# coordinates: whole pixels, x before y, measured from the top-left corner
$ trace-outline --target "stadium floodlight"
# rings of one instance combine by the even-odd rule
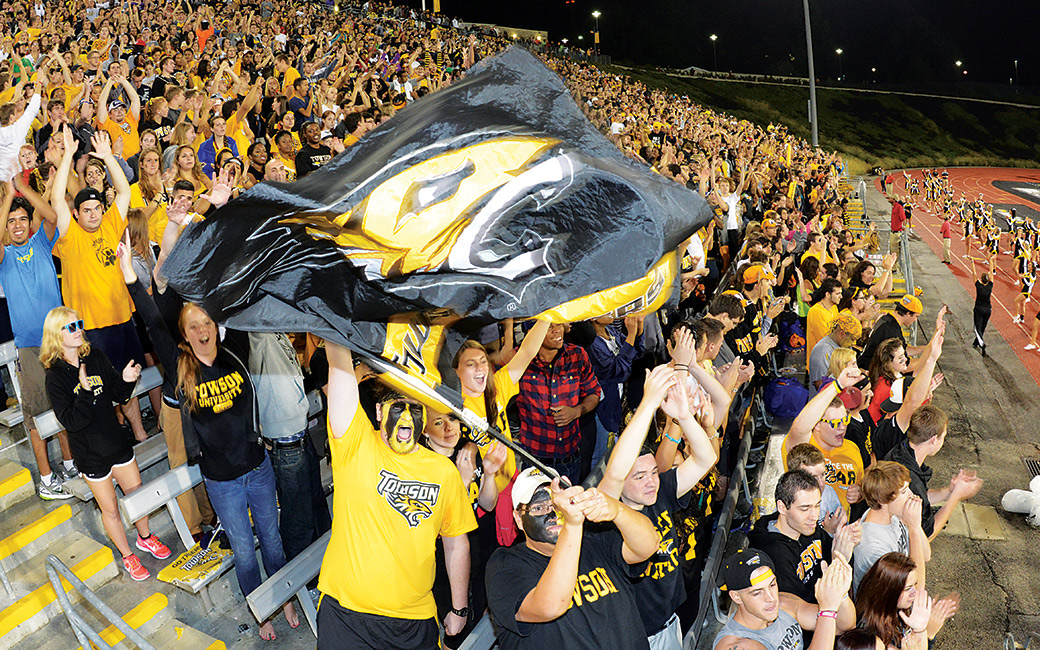
[[[599,54],[600,35],[599,26],[599,19],[602,14],[599,10],[594,10],[591,15],[595,20],[595,27],[594,38],[596,53]]]
[[[838,60],[839,74],[838,79],[840,82],[843,78],[841,56],[843,53],[843,49],[838,47],[835,51],[837,55]]]
[[[954,62],[956,67],[961,67],[963,63],[962,62],[961,60],[958,60]]]

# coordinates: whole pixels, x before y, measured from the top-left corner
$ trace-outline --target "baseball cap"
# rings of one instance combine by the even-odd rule
[[[120,100],[114,100],[108,103],[108,110],[112,110],[118,108],[127,108],[126,104]]]
[[[512,491],[512,496],[514,507],[522,504],[525,505],[529,504],[532,498],[539,488],[552,482],[555,475],[547,474],[536,467],[531,467],[520,473],[514,481]]]
[[[923,311],[923,306],[919,298],[915,296],[907,294],[900,299],[899,304],[904,308],[912,313],[919,314]]]
[[[854,410],[860,407],[863,403],[863,394],[861,390],[855,386],[850,386],[840,391],[838,396],[847,410]]]
[[[745,284],[752,284],[764,279],[775,279],[775,275],[769,268],[762,265],[756,264],[748,267],[743,273],[743,279]]]
[[[881,412],[890,413],[898,411],[901,407],[903,403],[905,381],[905,377],[899,377],[892,383],[889,397],[884,400],[880,406]]]
[[[334,133],[332,131],[328,130],[322,130],[320,136],[320,140],[325,140],[325,139],[334,137]]]
[[[91,187],[87,187],[79,191],[76,195],[74,201],[74,206],[77,210],[85,201],[95,200],[103,203],[103,197],[99,191]]]
[[[725,560],[719,574],[718,585],[720,589],[730,591],[737,591],[761,584],[773,577],[774,564],[771,558],[761,550],[749,548],[738,551]],[[768,571],[754,579],[750,576],[761,567],[767,567]]]

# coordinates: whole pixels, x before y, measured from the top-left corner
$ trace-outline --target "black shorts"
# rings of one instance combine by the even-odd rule
[[[134,360],[137,364],[144,365],[144,353],[132,320],[121,324],[88,330],[84,333],[91,344],[101,350],[109,359],[116,372],[120,374],[130,360]]]
[[[85,478],[89,481],[102,481],[111,478],[113,468],[126,466],[135,461],[135,456],[133,448],[127,443],[128,448],[115,456],[103,459],[95,459],[85,460],[77,459],[77,467]]]
[[[437,624],[434,618],[420,620],[396,618],[358,612],[344,608],[333,598],[323,593],[318,612],[318,637],[316,650],[425,650],[439,648],[439,633]]]

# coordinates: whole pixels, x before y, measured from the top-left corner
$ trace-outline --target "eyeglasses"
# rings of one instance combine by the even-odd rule
[[[77,320],[62,326],[62,329],[71,334],[79,331],[84,330],[84,320]]]
[[[526,510],[528,514],[538,517],[546,515],[555,510],[555,506],[550,502],[545,503],[534,506],[527,506]]]
[[[833,428],[838,428],[847,426],[851,421],[851,415],[846,414],[843,418],[829,419],[822,419],[821,422],[827,424]]]

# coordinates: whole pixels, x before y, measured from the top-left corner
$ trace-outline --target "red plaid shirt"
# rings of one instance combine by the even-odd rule
[[[586,352],[581,347],[565,343],[552,362],[545,362],[536,356],[519,382],[520,390],[517,399],[520,422],[520,442],[538,458],[565,458],[577,452],[580,440],[579,419],[559,428],[555,423],[551,408],[559,406],[576,407],[587,395],[600,393],[600,387]]]

